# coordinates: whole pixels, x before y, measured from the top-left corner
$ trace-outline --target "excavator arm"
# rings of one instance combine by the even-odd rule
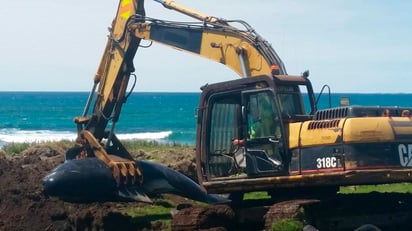
[[[104,135],[107,124],[109,120],[117,122],[121,109],[121,105],[125,102],[126,89],[131,75],[134,71],[133,59],[140,43],[140,38],[124,33],[125,28],[129,21],[131,16],[136,14],[145,15],[143,4],[144,0],[121,0],[119,3],[118,11],[110,29],[110,34],[97,71],[94,78],[94,84],[87,104],[83,113],[82,118],[75,118],[80,122],[87,121],[88,123],[85,128],[93,133],[100,140]],[[92,118],[86,117],[93,98],[97,86],[98,88]]]
[[[76,140],[77,147],[66,153],[66,159],[81,158],[90,156],[94,156],[101,160],[111,168],[114,177],[118,185],[125,184],[136,184],[142,181],[142,173],[131,156],[119,141],[114,134],[115,125],[119,118],[122,106],[125,102],[127,96],[126,92],[130,77],[133,76],[134,68],[132,61],[140,43],[141,39],[136,37],[129,33],[124,33],[126,27],[130,20],[131,16],[136,14],[145,15],[144,6],[144,0],[120,0],[116,16],[113,22],[103,55],[94,78],[94,84],[89,96],[83,113],[81,117],[75,117],[74,120],[77,124],[78,136]],[[106,128],[110,120],[112,123],[110,131],[106,132]],[[95,101],[91,115],[89,115],[90,108],[93,100]],[[106,138],[106,144],[101,141]]]
[[[208,16],[178,4],[173,1],[156,0],[168,8],[197,19],[199,22],[187,23],[166,21],[145,17],[144,0],[120,0],[116,16],[112,24],[105,49],[96,74],[94,78],[94,83],[82,116],[74,118],[78,129],[77,148],[74,154],[66,154],[66,159],[92,156],[96,156],[112,169],[115,178],[118,184],[134,184],[142,180],[142,174],[131,156],[118,140],[114,134],[116,123],[119,118],[123,104],[126,100],[128,95],[127,91],[130,78],[134,76],[134,69],[133,60],[142,39],[167,45],[177,49],[198,55],[226,65],[242,77],[252,77],[261,75],[286,74],[284,65],[269,43],[256,33],[253,28],[243,21],[237,20],[231,21]],[[242,30],[232,25],[232,24],[243,25]],[[111,126],[108,132],[106,129],[110,122]],[[91,110],[92,101],[94,105]]]

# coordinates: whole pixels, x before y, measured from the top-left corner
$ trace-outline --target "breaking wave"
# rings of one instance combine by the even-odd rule
[[[21,130],[12,128],[14,129],[0,129],[0,147],[6,144],[11,143],[38,143],[50,141],[58,141],[65,140],[74,141],[77,135],[76,133],[67,131],[36,130],[35,131],[27,130]],[[166,139],[174,132],[170,131],[162,131],[160,132],[150,132],[134,133],[120,134],[116,134],[119,139],[124,140],[161,140]]]

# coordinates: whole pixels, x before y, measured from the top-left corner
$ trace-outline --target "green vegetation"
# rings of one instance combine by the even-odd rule
[[[339,193],[343,194],[366,193],[374,192],[387,193],[393,192],[402,193],[412,193],[412,183],[393,183],[395,184],[391,184],[369,185],[364,185],[348,186],[340,187]],[[248,200],[259,199],[269,199],[270,197],[267,193],[263,191],[262,192],[258,191],[260,192],[255,192],[247,193],[244,195],[244,199]]]
[[[131,217],[133,221],[133,223],[137,224],[141,224],[150,223],[153,225],[154,223],[163,222],[162,230],[171,230],[171,212],[176,206],[172,201],[161,199],[157,199],[154,201],[154,205],[149,205],[140,207],[132,207],[119,211]]]
[[[19,154],[29,149],[30,148],[38,147],[39,146],[46,147],[57,150],[63,152],[69,148],[73,146],[73,142],[68,140],[64,140],[56,142],[50,141],[38,143],[37,142],[29,143],[10,143],[6,144],[0,148],[0,154],[3,154],[7,156],[11,156]]]
[[[63,140],[61,141],[55,141],[39,142],[41,143],[36,142],[16,143],[10,143],[6,144],[0,148],[0,153],[11,156],[14,155],[19,154],[31,147],[38,146],[49,147],[58,150],[64,151],[74,146],[74,142],[67,140]],[[188,145],[184,145],[175,143],[162,143],[155,141],[144,141],[139,140],[135,141],[122,141],[122,143],[125,147],[130,153],[136,153],[140,151],[149,152],[156,151],[173,150],[177,151],[183,149],[193,149],[193,147]]]
[[[151,141],[137,140],[133,141],[127,140],[129,141],[122,141],[122,143],[129,152],[134,152],[140,150],[149,151],[170,149],[173,148],[173,149],[186,148],[191,147],[191,146],[174,143],[162,143],[155,141]]]
[[[4,145],[1,149],[2,153],[3,153],[8,156],[12,156],[18,154],[19,154],[31,146],[33,145],[30,143],[11,143]]]
[[[136,141],[122,141],[122,143],[125,147],[135,158],[140,159],[153,160],[161,163],[165,163],[169,164],[171,160],[172,162],[171,156],[177,157],[180,159],[194,159],[195,152],[193,146],[179,144],[173,143],[161,143],[154,141],[144,141],[138,140]]]
[[[287,218],[288,219],[281,219],[278,221],[273,223],[270,230],[273,231],[300,231],[303,229],[304,225],[305,224],[301,221],[300,220]]]
[[[372,185],[350,186],[341,187],[339,193],[347,194],[352,193],[362,193],[379,192],[383,192],[381,193],[388,192],[408,193],[412,193],[412,184],[410,183],[398,183],[394,184],[390,184]]]
[[[244,196],[244,200],[251,200],[266,199],[270,199],[270,197],[267,192],[263,191],[257,191],[259,192],[254,192],[246,193]]]

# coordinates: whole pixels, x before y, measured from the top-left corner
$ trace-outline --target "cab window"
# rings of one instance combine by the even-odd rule
[[[269,91],[262,92],[258,92],[248,95],[247,106],[247,110],[248,138],[253,139],[267,137],[272,137],[276,136],[279,131],[279,123],[280,125],[278,114],[274,107],[273,100],[273,94]]]

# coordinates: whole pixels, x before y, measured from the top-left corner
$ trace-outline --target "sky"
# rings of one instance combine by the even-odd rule
[[[334,93],[412,93],[412,50],[412,13],[412,1],[356,0],[257,0],[253,1],[237,0],[176,0],[176,2],[209,15],[226,19],[241,19],[247,22],[264,38],[269,41],[284,63],[289,74],[300,74],[306,70],[310,70],[310,76],[315,92],[319,92],[323,84],[328,84]],[[107,38],[109,27],[117,9],[118,1],[114,0],[73,0],[69,1],[57,0],[22,0],[20,1],[3,1],[0,10],[0,25],[2,29],[0,40],[0,91],[89,91],[92,86],[94,74],[100,61]],[[200,92],[199,87],[205,84],[229,80],[239,77],[228,68],[221,64],[155,43],[150,49],[138,49],[135,59],[136,72],[138,80],[135,92]],[[176,12],[166,9],[160,4],[151,0],[145,0],[146,16],[168,20],[189,21],[193,20]]]

